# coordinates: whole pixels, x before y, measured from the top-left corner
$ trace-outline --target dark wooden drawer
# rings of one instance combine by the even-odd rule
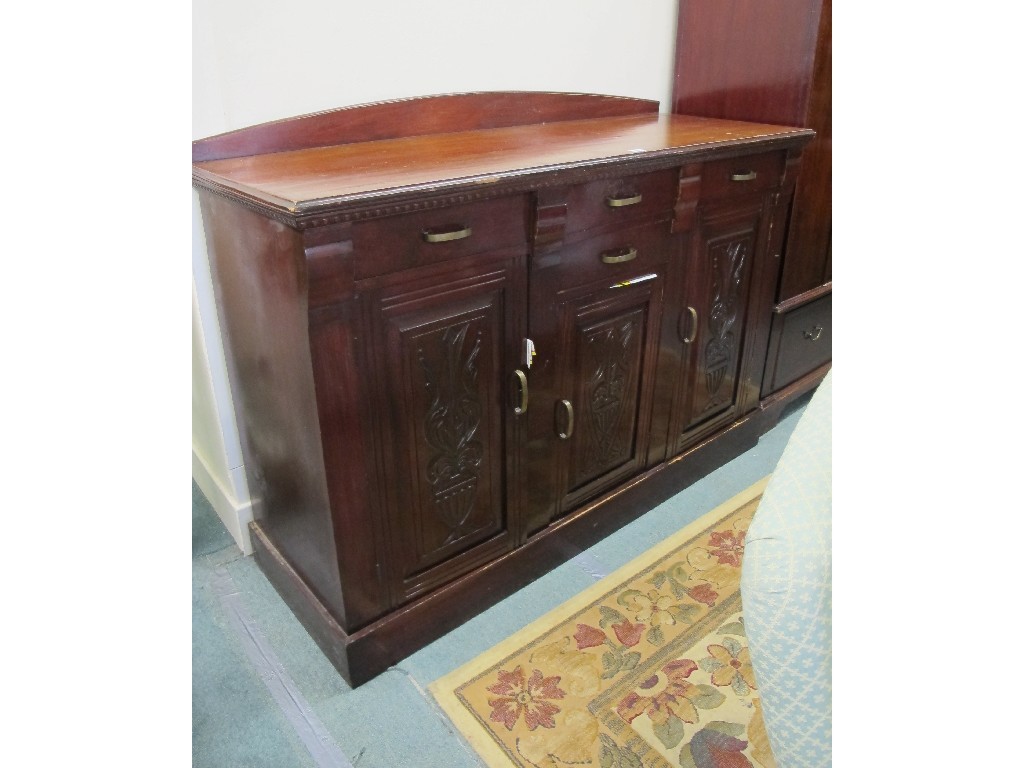
[[[763,154],[744,156],[705,163],[701,173],[701,199],[712,199],[767,190],[779,184],[784,168],[785,152],[773,152]]]
[[[674,205],[678,186],[678,169],[668,169],[649,173],[596,181],[571,187],[568,192],[565,230],[567,234],[580,232],[597,227],[624,226],[653,221],[671,211]]]
[[[528,196],[516,195],[451,207],[434,209],[358,223],[351,228],[355,261],[355,278],[360,279],[475,254],[515,246],[527,246]]]
[[[545,281],[552,280],[561,288],[587,284],[606,279],[609,286],[624,279],[658,271],[668,259],[670,243],[669,222],[666,220],[655,224],[628,228],[595,236],[567,246],[556,254],[535,259],[532,273]]]
[[[832,298],[830,294],[780,314],[774,315],[766,376],[767,384],[762,394],[766,395],[788,385],[831,360]]]

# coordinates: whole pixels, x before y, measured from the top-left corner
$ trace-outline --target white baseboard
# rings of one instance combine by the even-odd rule
[[[203,460],[193,448],[192,455],[192,477],[209,501],[213,508],[244,555],[251,555],[253,551],[248,525],[253,518],[252,501],[241,502],[211,473]]]

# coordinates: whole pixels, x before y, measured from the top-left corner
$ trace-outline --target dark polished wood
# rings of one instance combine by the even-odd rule
[[[668,218],[676,199],[678,180],[678,168],[672,168],[636,176],[606,178],[594,182],[574,185],[568,188],[566,197],[567,217],[564,226],[567,243],[591,237],[597,232],[611,230],[615,231],[635,224],[653,221],[657,218]]]
[[[800,180],[795,191],[785,250],[785,263],[779,293],[781,302],[831,282],[832,160],[831,31],[831,0],[823,0],[820,25],[810,87],[809,104],[806,119],[798,124],[813,128],[817,135],[802,153]]]
[[[809,99],[812,65],[809,55],[816,46],[822,0],[774,0],[770,7],[757,0],[679,0],[675,72],[672,108],[674,113],[804,126]]]
[[[758,0],[679,0],[673,110],[681,114],[783,123],[815,129],[816,136],[801,153],[799,179],[795,185],[788,184],[781,202],[790,209],[773,252],[780,255],[780,271],[775,302],[789,302],[831,282],[831,0],[781,0],[771,5],[770,11]],[[808,358],[803,374],[815,378],[817,366]],[[773,346],[778,346],[782,324],[776,324],[771,332]]]
[[[678,379],[672,429],[675,453],[721,424],[733,420],[738,414],[745,330],[751,326],[747,319],[754,263],[764,258],[767,229],[764,220],[765,199],[756,195],[738,202],[706,207],[701,214],[701,222],[687,266],[682,304],[684,309],[677,324],[677,337],[684,346],[681,375]]]
[[[443,97],[418,97],[351,106],[247,127],[193,142],[193,162],[199,162],[390,139],[583,119],[617,117],[658,112],[658,101],[596,94],[525,92],[479,92],[447,95]]]
[[[519,308],[525,303],[526,245],[516,252],[499,252],[496,256],[441,264],[448,269],[423,270],[412,283],[401,272],[381,291],[365,296],[374,331],[371,343],[385,403],[381,413],[383,495],[387,498],[391,572],[395,602],[404,602],[510,550],[518,541],[520,483],[513,473],[524,430],[507,405],[512,396],[509,372],[517,367],[526,322]]]
[[[831,291],[822,296],[784,311],[777,312],[773,319],[773,332],[768,352],[763,389],[766,393],[774,392],[791,384],[805,374],[829,362],[832,355],[832,300]]]
[[[404,137],[367,143],[342,144],[193,163],[193,184],[231,197],[292,226],[305,227],[418,210],[451,202],[490,197],[505,191],[531,191],[553,183],[570,184],[676,166],[678,158],[700,159],[748,154],[751,150],[798,147],[814,133],[791,127],[655,113],[623,117],[579,120]]]
[[[634,229],[582,242],[575,250],[608,274],[574,277],[572,269],[537,269],[531,276],[530,332],[539,352],[531,376],[533,409],[530,414],[530,439],[528,529],[533,532],[611,486],[639,473],[645,466],[650,427],[656,347],[663,289],[661,277],[626,284],[662,269],[669,255],[670,242],[658,232],[667,230],[667,221],[661,226]],[[628,242],[649,256],[641,265],[600,263],[599,254]]]
[[[654,114],[645,106],[602,97],[553,100],[551,94],[516,95],[512,102],[546,122],[479,129],[508,121],[508,98],[441,97],[402,103],[413,136],[360,140],[394,129],[394,102],[243,130],[229,141],[197,142],[203,158],[245,145],[271,154],[196,161],[192,181],[199,192],[255,519],[252,527],[258,563],[345,678],[357,685],[755,443],[775,411],[757,409],[778,275],[777,242],[799,152],[814,133],[806,129]],[[468,102],[498,111],[459,122]],[[690,305],[699,313],[693,344],[685,343]],[[413,117],[436,106],[448,118]]]
[[[526,248],[528,241],[529,202],[526,195],[513,195],[439,209],[429,209],[402,216],[356,223],[352,228],[352,239],[355,252],[373,257],[356,259],[354,266],[356,279],[388,274],[417,267],[425,267],[466,256],[507,247]],[[461,232],[468,229],[471,233],[458,239],[427,242],[423,234],[428,231],[442,237],[444,233]]]
[[[314,396],[313,365],[304,308],[304,269],[298,233],[217,196],[202,195],[201,202],[217,302],[224,334],[225,353],[242,442],[246,449],[246,470],[255,516],[266,518],[267,530],[303,580],[340,622],[351,623],[353,613],[379,614],[381,607],[374,595],[376,579],[372,569],[358,588],[342,584],[336,564],[338,557],[327,489],[323,482],[318,403]],[[343,598],[343,590],[349,589],[349,599]]]
[[[821,382],[831,369],[831,361],[806,374],[791,384],[776,391],[761,400],[759,404],[759,410],[764,427],[768,429],[777,424],[779,420],[790,408],[797,407],[805,396],[811,396],[814,390]]]

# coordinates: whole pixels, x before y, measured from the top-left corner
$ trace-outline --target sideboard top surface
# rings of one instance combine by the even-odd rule
[[[193,183],[286,215],[320,214],[373,203],[383,204],[408,194],[442,194],[485,187],[554,172],[568,172],[608,164],[637,164],[669,158],[668,163],[728,155],[731,151],[756,151],[800,146],[810,140],[814,131],[800,128],[688,116],[649,113],[436,133],[197,161],[193,163]]]

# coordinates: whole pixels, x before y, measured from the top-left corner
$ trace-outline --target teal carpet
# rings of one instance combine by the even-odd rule
[[[197,768],[399,768],[477,768],[481,765],[425,691],[427,686],[653,546],[663,538],[772,472],[808,398],[805,394],[752,449],[606,539],[354,691],[340,677],[258,569],[252,557],[243,557],[205,498],[193,482],[193,765]]]

